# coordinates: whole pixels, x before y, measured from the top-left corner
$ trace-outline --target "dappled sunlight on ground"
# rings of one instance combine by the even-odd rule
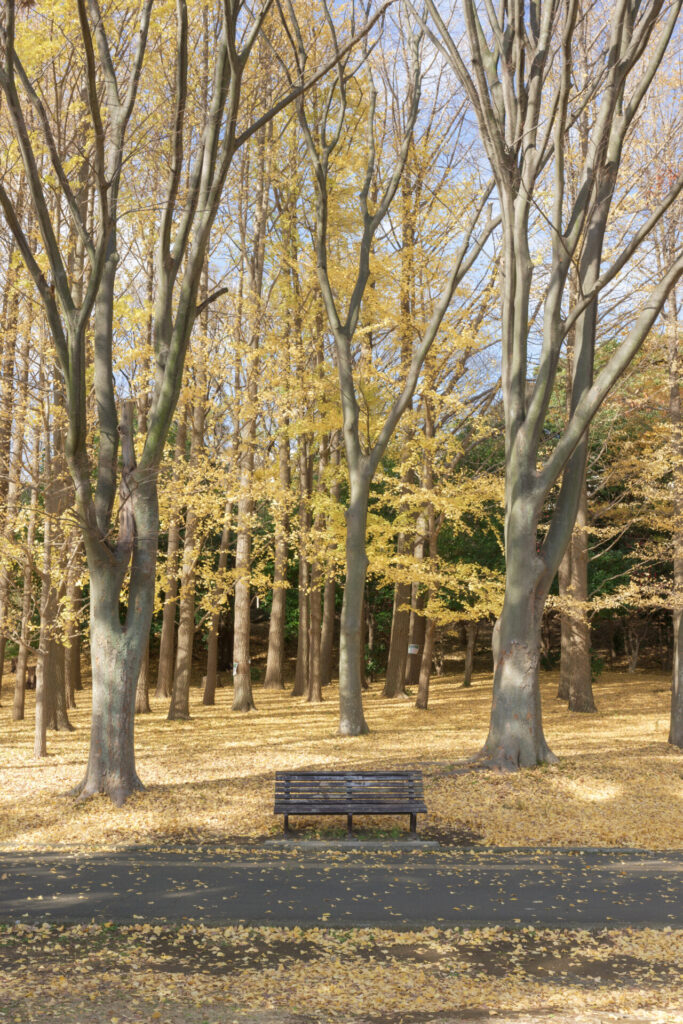
[[[104,797],[78,805],[66,792],[81,780],[87,759],[90,693],[77,694],[79,708],[71,714],[75,733],[48,733],[48,758],[33,759],[33,694],[28,694],[26,722],[11,723],[9,676],[5,675],[0,716],[0,845],[4,848],[110,848],[142,843],[198,841],[278,833],[283,822],[272,815],[274,770],[298,768],[382,768],[422,766],[429,816],[420,819],[421,830],[457,830],[498,845],[612,845],[662,849],[683,847],[683,752],[667,746],[669,696],[666,676],[605,674],[596,687],[597,715],[570,714],[555,698],[557,675],[547,674],[542,684],[546,737],[561,763],[511,774],[467,770],[462,761],[477,752],[486,736],[491,696],[491,676],[478,676],[467,691],[452,676],[434,681],[428,712],[417,711],[412,701],[383,699],[379,681],[364,698],[370,735],[351,739],[336,736],[338,709],[336,687],[327,688],[323,705],[309,705],[284,693],[255,690],[256,710],[244,715],[230,711],[232,689],[218,689],[216,708],[203,708],[199,688],[191,691],[192,721],[166,722],[167,701],[152,700],[153,713],[136,721],[138,772],[147,789],[118,810]],[[387,827],[387,820],[360,818],[358,828]]]

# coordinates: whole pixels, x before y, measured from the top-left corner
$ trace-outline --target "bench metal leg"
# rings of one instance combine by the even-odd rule
[[[347,814],[347,831],[350,836],[352,833],[352,814]]]
[[[410,813],[410,832],[414,834],[416,831],[416,827],[417,815],[414,813]]]
[[[288,835],[290,834],[289,823],[289,815],[285,814],[284,817],[284,832],[287,836]]]

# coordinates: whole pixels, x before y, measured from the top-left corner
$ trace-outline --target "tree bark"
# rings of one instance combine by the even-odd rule
[[[674,460],[673,483],[673,574],[674,578],[672,615],[673,633],[673,668],[670,725],[668,742],[676,747],[683,748],[683,414],[683,404],[681,398],[682,367],[680,338],[678,297],[674,289],[669,304],[668,370],[669,374],[669,417],[671,426]]]
[[[221,612],[214,612],[210,618],[207,648],[207,666],[206,679],[202,702],[204,706],[213,706],[215,702],[215,691],[217,683],[218,659],[218,646]],[[219,587],[224,597],[223,577],[228,564],[230,529],[230,523],[232,504],[228,501],[225,508],[224,521],[219,549],[218,568]]]
[[[513,769],[557,761],[546,743],[542,725],[539,677],[541,620],[547,592],[544,585],[544,565],[536,551],[536,511],[521,500],[514,504],[508,523],[506,548],[507,572],[503,609],[494,629],[494,673],[493,696],[488,737],[481,753],[486,762],[503,769]]]
[[[24,720],[25,706],[26,673],[29,651],[30,625],[33,597],[34,551],[41,448],[40,428],[36,427],[32,437],[33,457],[30,505],[26,539],[26,547],[23,578],[22,608],[19,649],[17,658],[12,716],[15,721]]]
[[[273,594],[269,627],[267,662],[264,684],[265,689],[284,689],[283,674],[286,598],[287,569],[288,563],[288,539],[289,519],[287,510],[290,486],[290,460],[289,437],[283,436],[281,441],[279,455],[279,485],[280,493],[275,508],[275,542],[273,588]]]
[[[165,595],[163,609],[156,691],[156,697],[167,697],[171,695],[175,658],[175,641],[176,613],[178,590],[178,570],[177,563],[180,544],[180,515],[173,515],[169,523],[167,547],[167,558],[165,570]],[[186,458],[187,422],[186,413],[184,409],[179,418],[175,449],[175,465]]]
[[[253,499],[248,489],[245,494],[244,488],[238,503],[238,511],[235,568],[237,576],[234,589],[234,622],[233,673],[234,692],[232,710],[246,712],[255,707],[251,682],[250,635],[251,619],[251,595],[249,577],[251,566],[251,518],[253,510]],[[251,471],[247,468],[248,479],[243,479],[243,485],[250,489],[251,483]]]
[[[151,708],[149,702],[149,687],[150,671],[149,640],[144,650],[142,662],[138,676],[135,701],[135,714],[140,714],[151,713]]]
[[[463,687],[468,689],[471,685],[473,670],[476,642],[479,629],[479,621],[469,621],[465,623],[466,645]]]
[[[592,686],[591,653],[591,627],[586,611],[588,599],[588,572],[587,505],[586,483],[584,475],[576,522],[569,548],[571,573],[570,598],[576,603],[570,609],[568,618],[569,636],[569,649],[571,653],[571,669],[569,673],[569,691],[568,706],[570,711],[586,713],[596,712]]]
[[[436,625],[433,619],[428,619],[426,623],[424,642],[420,664],[420,671],[418,683],[418,691],[416,701],[416,708],[424,710],[428,708],[428,702],[432,660],[433,656]]]
[[[390,644],[385,684],[383,693],[385,697],[405,696],[405,682],[408,651],[410,621],[411,583],[401,581],[395,584]],[[398,537],[397,549],[399,555],[403,554],[403,550],[405,543],[405,536],[402,532]]]
[[[340,734],[347,736],[361,735],[369,731],[364,715],[362,701],[361,658],[364,658],[362,620],[365,583],[368,562],[365,544],[370,480],[365,474],[351,471],[350,476],[350,498],[346,515],[346,578],[341,618],[340,643],[340,680],[339,685],[340,707]]]

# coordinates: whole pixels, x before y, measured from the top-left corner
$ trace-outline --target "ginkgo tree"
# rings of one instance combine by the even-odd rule
[[[425,0],[428,22],[415,7],[416,16],[468,95],[477,122],[481,144],[495,180],[502,221],[501,308],[502,380],[505,411],[506,507],[505,511],[506,593],[494,637],[495,678],[489,732],[481,754],[487,763],[511,769],[555,760],[543,733],[539,683],[540,637],[544,604],[574,526],[585,468],[587,428],[608,392],[642,345],[683,271],[683,255],[677,253],[651,281],[647,297],[633,310],[631,328],[594,380],[593,367],[600,292],[629,267],[683,187],[683,176],[677,176],[658,202],[635,220],[626,240],[607,267],[603,267],[603,248],[610,231],[610,212],[624,150],[630,142],[632,128],[673,36],[682,0],[665,5],[663,0],[620,0],[611,7],[586,7],[581,0],[538,0],[528,5],[519,0],[496,9],[490,1],[463,0],[447,15],[437,0]],[[569,418],[565,429],[543,462],[538,460],[543,430],[565,339],[575,329]],[[586,132],[577,187],[572,198],[568,184],[565,148],[590,103],[594,110]],[[574,74],[579,27],[595,40],[588,74]],[[533,263],[533,234],[542,225],[552,254],[547,274]],[[545,537],[539,536],[539,520],[558,478],[563,478]],[[532,305],[532,285],[543,275],[538,326]],[[577,295],[568,290],[571,268],[577,269]]]
[[[93,709],[89,763],[78,793],[83,797],[103,791],[119,804],[140,785],[134,758],[134,712],[135,690],[151,623],[158,538],[157,478],[165,444],[177,404],[188,343],[203,302],[198,298],[208,243],[235,152],[327,68],[323,64],[309,80],[284,88],[268,109],[243,108],[252,53],[270,15],[272,0],[251,8],[240,0],[223,0],[212,8],[208,100],[198,123],[193,97],[200,84],[198,35],[205,23],[190,0],[176,0],[174,18],[162,4],[154,22],[155,0],[108,5],[96,0],[78,0],[65,4],[62,30],[67,34],[69,59],[80,62],[87,108],[83,136],[87,149],[68,161],[61,158],[55,139],[59,125],[40,94],[46,49],[33,46],[45,6],[40,0],[20,13],[15,0],[6,0],[0,16],[0,84],[14,145],[20,154],[40,243],[38,252],[25,227],[8,179],[0,181],[0,206],[41,299],[63,380],[68,427],[65,448],[89,568]],[[172,75],[165,106],[168,116],[162,148],[166,173],[156,217],[153,319],[154,369],[146,435],[138,463],[134,449],[134,405],[118,392],[112,366],[115,337],[114,306],[119,259],[118,241],[122,200],[142,151],[145,110],[138,102],[144,86],[143,64],[148,45],[167,48],[169,36],[173,39]],[[71,222],[86,255],[83,281],[76,282],[61,241],[62,217]],[[96,399],[98,444],[93,460],[88,446],[87,393],[92,380]],[[93,212],[90,216],[77,201],[75,181],[81,172],[92,176]],[[127,586],[127,610],[122,620],[119,605],[125,582]],[[43,159],[51,165],[50,181],[40,172]],[[49,65],[59,75],[59,52]],[[48,192],[54,180],[57,204]],[[118,529],[113,525],[118,496]]]

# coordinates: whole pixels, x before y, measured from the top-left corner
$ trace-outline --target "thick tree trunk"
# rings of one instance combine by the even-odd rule
[[[368,562],[366,550],[366,530],[370,479],[360,473],[351,473],[351,494],[346,516],[346,577],[341,617],[339,686],[340,706],[340,734],[351,736],[363,734],[369,731],[363,712],[362,697],[361,660],[364,656],[362,620],[365,583]]]
[[[141,616],[130,631],[121,628],[118,611],[118,592],[112,597],[112,590],[117,591],[105,566],[90,564],[91,656],[93,686],[92,697],[92,727],[89,759],[85,778],[74,793],[84,799],[100,792],[107,793],[115,804],[120,805],[135,791],[143,788],[135,768],[134,743],[135,697],[145,643],[148,637],[152,602],[148,602],[149,615]]]
[[[284,689],[283,676],[287,570],[288,560],[288,532],[289,524],[287,507],[290,485],[290,462],[289,439],[283,436],[280,447],[279,458],[279,479],[280,493],[275,511],[276,534],[275,538],[273,594],[269,627],[267,662],[264,684],[265,689]]]
[[[488,764],[505,769],[512,769],[557,761],[546,743],[542,724],[539,676],[541,620],[547,592],[545,567],[536,552],[536,513],[521,501],[508,522],[506,542],[507,567],[506,588],[502,612],[494,631],[494,672],[493,697],[488,737],[480,755]]]
[[[221,618],[221,612],[215,612],[210,619],[207,647],[207,666],[206,679],[202,703],[206,706],[213,706],[215,702],[215,690],[217,684],[219,633]],[[226,502],[224,522],[221,538],[218,561],[219,587],[223,592],[223,578],[228,562],[230,532],[231,502]]]
[[[463,687],[467,688],[471,686],[473,670],[476,642],[479,629],[479,621],[469,621],[465,623],[466,644],[464,674]]]
[[[158,542],[158,503],[155,478],[151,474],[147,479],[136,480],[130,491],[131,512],[125,528],[132,541],[127,610],[125,624],[121,624],[119,602],[128,562],[124,553],[116,561],[86,534],[85,539],[90,579],[90,610],[92,689],[92,719],[89,759],[84,779],[73,793],[83,799],[98,793],[107,793],[115,804],[120,805],[135,791],[143,788],[135,768],[134,733],[136,691],[144,654],[148,645],[154,602],[155,567]],[[124,433],[124,481],[134,462],[132,450],[127,454],[127,434]]]

